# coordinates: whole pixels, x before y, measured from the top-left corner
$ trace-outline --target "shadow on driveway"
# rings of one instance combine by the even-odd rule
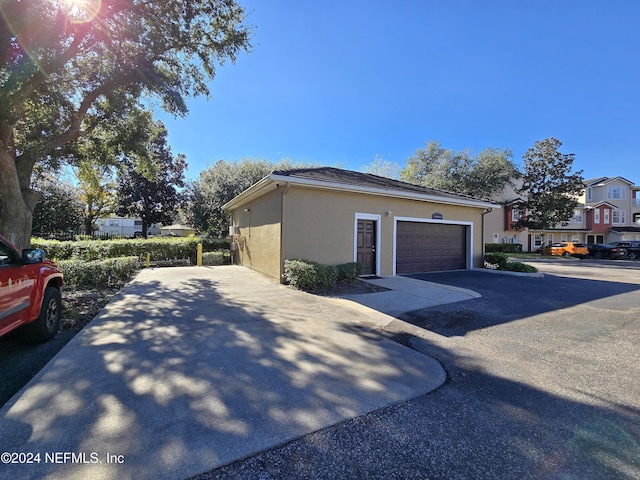
[[[168,479],[183,478],[385,406],[412,398],[438,387],[444,380],[444,372],[436,361],[379,336],[375,340],[356,334],[347,327],[368,319],[363,309],[348,310],[336,302],[295,291],[266,280],[258,274],[239,267],[195,268],[191,267],[142,272],[25,387],[0,410],[0,452],[73,452],[83,461],[53,462],[4,466],[0,478],[19,478]],[[123,460],[108,463],[107,454]],[[437,366],[439,379],[431,376]]]

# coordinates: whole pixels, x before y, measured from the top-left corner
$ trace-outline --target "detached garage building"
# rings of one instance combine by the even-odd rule
[[[330,264],[360,261],[365,267],[364,273],[379,276],[480,267],[482,262],[482,231],[483,213],[499,205],[467,196],[419,186],[369,174],[327,167],[277,171],[266,177],[223,206],[230,215],[237,262],[280,281],[282,277],[284,260],[299,258]]]

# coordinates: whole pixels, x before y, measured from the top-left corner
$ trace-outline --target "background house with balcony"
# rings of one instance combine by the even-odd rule
[[[573,217],[566,222],[546,231],[536,231],[525,229],[516,229],[512,226],[525,213],[522,207],[522,200],[515,191],[518,185],[509,188],[493,199],[504,206],[502,210],[489,212],[485,216],[484,243],[520,243],[523,251],[535,251],[545,244],[569,241],[588,243],[605,243],[629,240],[640,240],[640,187],[622,177],[600,177],[585,181],[585,191],[578,201]]]
[[[607,243],[615,241],[640,240],[640,198],[638,198],[640,187],[624,177],[600,177],[585,181],[585,191],[580,201],[584,202],[587,208],[586,222],[589,230],[585,243]]]

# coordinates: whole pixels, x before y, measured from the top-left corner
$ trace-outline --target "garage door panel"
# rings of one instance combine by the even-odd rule
[[[401,274],[434,271],[462,269],[466,268],[467,235],[465,226],[433,223],[407,222],[398,222],[397,226],[396,251],[396,273]]]

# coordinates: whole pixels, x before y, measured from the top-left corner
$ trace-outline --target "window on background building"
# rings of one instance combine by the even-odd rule
[[[583,221],[583,212],[581,209],[577,209],[575,210],[574,211],[574,215],[573,219],[574,223],[582,223]]]
[[[600,209],[595,209],[594,212],[594,222],[595,224],[599,224],[600,222]]]
[[[549,245],[553,243],[554,241],[554,236],[552,233],[548,233],[545,238],[547,245]]]
[[[535,234],[534,237],[534,245],[535,247],[539,247],[542,246],[542,236],[539,234]]]
[[[520,220],[522,216],[521,212],[520,211],[516,209],[512,209],[511,214],[511,218],[514,223]]]
[[[610,222],[610,209],[604,209],[604,224],[609,224]]]
[[[580,235],[578,234],[572,234],[571,239],[572,242],[580,242]]]
[[[109,220],[109,226],[119,226],[119,220]]]
[[[586,195],[587,201],[592,201],[592,188],[588,186]]]
[[[613,210],[612,215],[612,224],[618,224],[616,225],[625,224],[626,222],[626,211],[624,210]]]
[[[619,200],[625,199],[625,188],[620,186],[611,186],[607,187],[607,197],[608,199]]]
[[[493,233],[493,243],[499,243],[499,234],[497,233]]]
[[[564,233],[562,233],[560,237],[560,241],[563,242],[567,242],[568,240],[568,234]]]
[[[594,235],[590,234],[586,235],[587,241],[586,243],[596,243]]]

